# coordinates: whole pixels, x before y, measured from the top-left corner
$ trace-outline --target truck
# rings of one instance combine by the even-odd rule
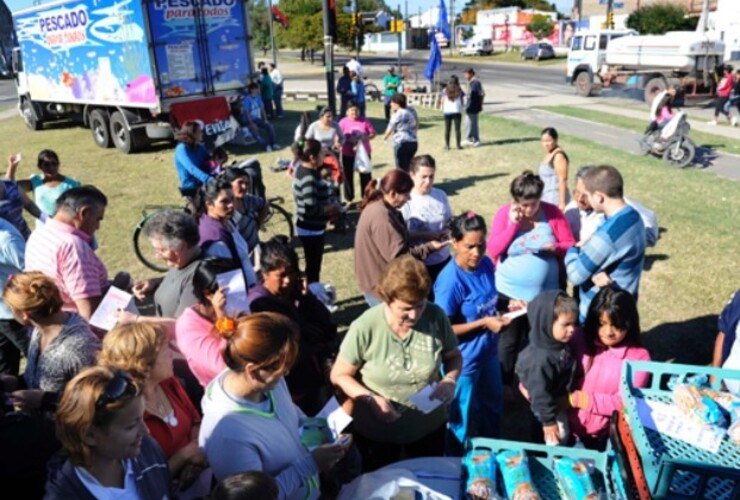
[[[676,86],[685,97],[692,98],[712,95],[714,88],[714,71],[723,62],[724,44],[706,32],[669,32],[663,35],[652,35],[640,36],[633,30],[588,30],[577,32],[571,40],[566,67],[566,83],[574,85],[579,95],[588,96],[601,88],[622,85],[626,85],[641,90],[645,101],[650,105],[655,97],[670,86]]]
[[[114,146],[124,153],[133,153],[154,141],[171,139],[175,131],[188,119],[202,119],[206,136],[234,133],[228,101],[240,93],[253,74],[254,63],[251,49],[247,0],[63,0],[15,12],[14,23],[18,45],[13,51],[12,62],[18,97],[18,109],[29,129],[41,130],[45,124],[60,120],[75,120],[91,130],[92,138],[99,147],[108,148]]]

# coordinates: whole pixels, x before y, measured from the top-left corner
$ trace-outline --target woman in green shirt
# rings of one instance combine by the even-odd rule
[[[397,461],[403,456],[410,458],[443,455],[447,416],[445,407],[452,399],[463,360],[446,314],[435,304],[426,301],[432,283],[423,263],[408,254],[391,261],[383,274],[376,290],[383,303],[371,308],[353,322],[343,341],[331,374],[331,380],[352,402],[354,438],[362,456],[364,473]],[[435,384],[427,402],[437,401],[439,406],[424,413],[409,398],[431,384]]]

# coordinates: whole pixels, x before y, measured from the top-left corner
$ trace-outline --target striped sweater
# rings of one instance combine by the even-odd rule
[[[306,168],[300,165],[295,172],[293,186],[293,194],[296,207],[297,226],[303,229],[317,231],[324,230],[328,220],[325,210],[330,194],[329,186],[320,176],[318,170]]]
[[[576,286],[580,287],[580,318],[584,321],[591,301],[600,289],[590,279],[595,275],[605,271],[613,282],[637,298],[640,278],[643,266],[646,242],[645,237],[645,228],[639,213],[628,205],[617,213],[607,218],[604,222],[580,249],[574,246],[569,249],[565,257],[565,262],[568,279]]]

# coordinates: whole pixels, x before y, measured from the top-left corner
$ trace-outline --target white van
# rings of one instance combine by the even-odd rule
[[[464,46],[460,50],[460,55],[489,55],[493,53],[493,46],[490,38],[477,38],[475,37],[468,40]]]

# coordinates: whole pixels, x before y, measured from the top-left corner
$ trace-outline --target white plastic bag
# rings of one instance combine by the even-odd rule
[[[370,174],[372,171],[372,165],[370,157],[364,145],[363,141],[358,141],[355,159],[354,164],[354,168],[357,172],[365,174]]]

